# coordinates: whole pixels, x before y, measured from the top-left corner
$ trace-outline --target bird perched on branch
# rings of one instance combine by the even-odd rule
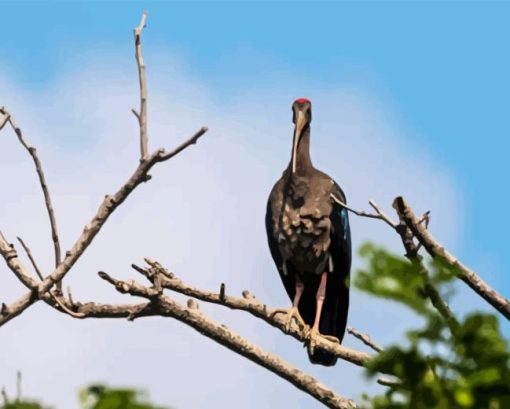
[[[293,120],[295,125],[290,163],[271,191],[267,205],[266,228],[270,250],[286,290],[293,304],[290,309],[278,309],[275,313],[287,313],[286,328],[290,328],[291,322],[294,318],[306,334],[309,358],[312,363],[333,366],[337,360],[334,355],[315,347],[319,336],[335,342],[341,342],[345,331],[349,302],[349,278],[351,262],[351,237],[347,211],[339,202],[346,204],[345,195],[336,182],[313,166],[310,157],[310,125],[312,118],[311,103],[308,99],[300,98],[292,104]]]

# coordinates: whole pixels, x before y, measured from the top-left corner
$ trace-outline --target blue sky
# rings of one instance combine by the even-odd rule
[[[415,199],[416,210],[432,209],[432,232],[453,248],[456,254],[508,297],[510,271],[506,264],[508,220],[506,206],[510,198],[505,186],[510,167],[507,157],[510,126],[506,113],[510,91],[510,58],[506,52],[510,29],[508,22],[510,4],[502,2],[166,2],[1,2],[0,103],[25,114],[17,120],[39,140],[41,151],[64,167],[75,160],[87,169],[86,158],[79,159],[76,151],[87,145],[98,161],[97,142],[86,132],[99,124],[110,130],[101,110],[113,109],[110,102],[136,104],[136,73],[133,56],[132,31],[145,8],[150,14],[143,40],[149,80],[150,107],[155,107],[153,129],[172,123],[164,115],[166,89],[170,99],[190,100],[197,108],[186,106],[176,129],[186,134],[204,124],[211,126],[210,137],[185,159],[205,161],[218,178],[207,182],[239,204],[250,192],[236,187],[231,165],[244,175],[248,164],[263,175],[260,200],[287,163],[290,146],[290,105],[293,98],[308,95],[314,103],[314,127],[319,135],[312,140],[314,155],[335,178],[341,178],[352,203],[364,208],[369,197],[390,210],[391,198],[400,193]],[[254,261],[263,253],[263,267],[272,270],[265,242],[260,239],[260,249],[234,256],[216,243],[215,252],[226,256],[202,268],[237,270],[237,256]],[[50,162],[48,174],[60,203],[70,202],[67,175]],[[395,239],[382,233],[383,228],[359,220],[359,238],[371,238],[398,251]],[[125,121],[136,137],[136,129],[127,106],[119,111],[118,121]],[[181,249],[186,255],[198,240],[182,226],[180,231],[190,245]],[[82,113],[85,101],[95,106],[95,125]],[[118,179],[106,179],[103,189],[111,190],[127,171],[124,167]],[[71,110],[60,124],[57,110],[68,106]],[[227,229],[217,222],[218,234],[228,243]],[[368,311],[354,308],[352,317],[362,319]],[[382,330],[375,335],[383,342],[392,338]],[[153,181],[156,190],[152,194],[166,194],[162,185]],[[195,264],[178,261],[180,268],[194,270]],[[108,379],[137,382],[107,373]],[[273,140],[258,130],[282,135]],[[57,158],[59,154],[71,154],[70,162]],[[175,255],[167,260],[173,263],[186,257]],[[239,222],[243,228],[250,229],[250,220]],[[262,219],[261,205],[253,210]],[[332,384],[334,377],[319,371]],[[125,83],[133,85],[125,97]],[[80,136],[69,140],[69,130]],[[236,129],[235,135],[229,136],[228,129]],[[8,225],[7,214],[1,222]],[[281,296],[269,291],[267,296]],[[75,388],[86,381],[76,381]]]
[[[145,50],[167,47],[183,57],[186,71],[208,83],[219,98],[230,99],[249,84],[268,90],[287,72],[323,88],[353,83],[385,99],[409,130],[408,134],[449,167],[463,188],[464,198],[470,217],[465,221],[470,224],[462,243],[465,255],[481,250],[504,257],[509,220],[499,215],[510,197],[504,187],[504,175],[508,174],[507,145],[510,124],[505,118],[510,90],[510,59],[505,51],[509,30],[507,22],[510,5],[504,2],[357,2],[171,2],[21,2],[3,2],[2,37],[7,39],[0,49],[1,64],[13,73],[18,80],[35,87],[45,87],[59,76],[64,66],[78,60],[83,52],[99,45],[112,48],[124,44],[120,52],[131,52],[131,44],[125,40],[141,10],[147,8],[150,14]]]

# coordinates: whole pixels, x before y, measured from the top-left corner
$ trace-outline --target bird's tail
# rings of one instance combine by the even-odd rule
[[[324,335],[334,336],[338,339],[340,343],[342,342],[346,325],[349,302],[349,291],[347,285],[341,282],[340,278],[332,276],[328,281],[326,289],[326,295],[323,306],[319,327],[319,332]],[[310,325],[314,322],[316,301],[315,295],[312,291],[311,293],[303,294],[303,298],[300,304],[302,316],[306,323]],[[308,348],[309,359],[311,363],[327,366],[332,366],[336,364],[337,360],[337,356],[315,347],[313,355]]]
[[[313,353],[311,355],[310,350],[308,350],[308,355],[310,362],[314,364],[318,364],[326,366],[333,366],[335,365],[337,361],[337,357],[336,356],[325,351],[320,349],[316,348]]]

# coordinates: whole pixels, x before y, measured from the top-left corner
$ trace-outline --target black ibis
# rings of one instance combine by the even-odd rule
[[[317,337],[323,337],[335,342],[341,342],[345,331],[349,302],[349,278],[351,262],[351,237],[347,211],[340,203],[346,204],[346,199],[342,190],[333,179],[313,166],[310,157],[310,143],[311,103],[308,99],[300,98],[292,104],[293,120],[295,125],[290,163],[272,189],[268,200],[266,216],[266,229],[271,253],[292,304],[291,309],[278,309],[275,313],[287,313],[286,324],[287,332],[293,319],[297,321],[307,338],[309,359],[313,363],[332,367],[336,362],[336,357],[316,347]]]

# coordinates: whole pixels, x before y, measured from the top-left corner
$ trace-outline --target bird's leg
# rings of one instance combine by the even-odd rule
[[[277,309],[272,313],[271,317],[278,313],[286,313],[287,317],[285,325],[285,331],[288,333],[290,329],[292,318],[294,318],[301,329],[308,327],[299,313],[298,307],[300,299],[302,295],[304,289],[304,285],[298,273],[295,273],[295,280],[296,281],[295,288],[295,294],[292,307],[289,309]]]
[[[320,334],[319,330],[319,326],[321,315],[322,307],[325,299],[327,279],[328,272],[323,272],[321,276],[320,284],[316,294],[316,313],[314,323],[312,328],[307,335],[309,346],[310,353],[313,354],[315,347],[317,337],[321,337],[333,342],[340,343],[337,337],[326,335]]]

